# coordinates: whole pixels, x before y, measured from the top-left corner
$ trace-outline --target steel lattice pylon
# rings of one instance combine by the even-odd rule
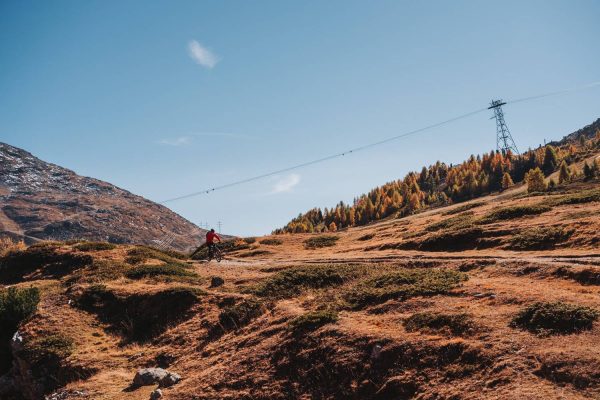
[[[493,100],[488,108],[494,110],[494,116],[491,118],[495,118],[496,122],[497,132],[497,150],[505,154],[510,150],[514,154],[520,154],[516,145],[504,120],[503,112],[501,106],[507,104],[501,100]]]

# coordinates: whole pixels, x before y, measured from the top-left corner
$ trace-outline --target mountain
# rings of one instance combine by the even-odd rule
[[[78,175],[72,171],[44,161],[21,149],[4,143],[0,143],[0,235],[24,240],[29,243],[41,240],[59,240],[80,239],[118,243],[134,243],[158,246],[164,246],[183,251],[189,250],[199,245],[206,231],[202,229],[165,207],[103,181]]]

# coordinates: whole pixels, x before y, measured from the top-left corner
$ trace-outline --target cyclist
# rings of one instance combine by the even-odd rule
[[[209,257],[212,258],[214,257],[215,241],[221,242],[221,240],[220,236],[216,233],[214,229],[212,229],[206,233],[206,243],[208,247],[209,253]]]

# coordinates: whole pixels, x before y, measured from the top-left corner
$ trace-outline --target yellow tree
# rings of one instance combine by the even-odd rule
[[[503,190],[505,190],[514,185],[514,183],[509,173],[505,172],[502,178],[502,181],[501,186]]]
[[[531,169],[527,172],[525,176],[525,180],[527,184],[527,188],[528,192],[540,192],[546,190],[546,184],[543,173],[538,166],[537,168]]]

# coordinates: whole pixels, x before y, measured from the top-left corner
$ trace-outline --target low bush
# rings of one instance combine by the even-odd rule
[[[124,276],[133,266],[118,261],[110,260],[95,259],[91,265],[82,269],[81,269],[67,278],[66,282],[69,286],[75,283],[100,283],[118,279]]]
[[[89,265],[93,262],[93,258],[89,255],[62,252],[54,246],[43,246],[31,246],[25,250],[10,252],[0,259],[0,282],[5,283],[14,283],[23,280],[27,275],[39,270],[35,277],[36,279],[45,278],[54,278],[61,277],[75,270]]]
[[[279,239],[269,238],[265,239],[264,239],[259,242],[261,244],[275,246],[284,244],[283,243],[283,241]]]
[[[491,212],[485,215],[479,222],[485,224],[492,223],[497,221],[513,219],[531,215],[538,215],[549,211],[552,209],[549,205],[537,204],[535,205],[524,205],[507,207],[498,209]]]
[[[0,376],[8,371],[12,364],[12,354],[10,350],[10,340],[18,328],[22,321],[28,318],[35,313],[38,304],[40,300],[40,293],[38,288],[31,288],[21,289],[14,287],[0,291]]]
[[[598,318],[598,312],[592,308],[561,302],[537,302],[521,310],[514,318],[511,323],[511,326],[516,327],[540,334],[565,334],[592,329],[594,323]]]
[[[332,235],[321,235],[305,239],[304,244],[306,249],[312,249],[335,246],[340,237]]]
[[[453,215],[479,207],[485,204],[484,202],[475,202],[473,203],[465,204],[452,209],[446,211],[441,214],[441,215],[445,216],[449,215]]]
[[[289,329],[296,334],[315,330],[324,325],[337,322],[338,318],[338,314],[333,311],[316,311],[312,312],[309,312],[295,318],[289,322]]]
[[[429,251],[459,251],[472,249],[476,249],[483,234],[483,230],[477,227],[468,228],[443,231],[425,238],[419,242],[414,243],[420,250]],[[411,242],[407,242],[406,245],[409,246]]]
[[[50,362],[57,362],[65,359],[71,355],[75,347],[72,339],[62,334],[51,334],[53,335],[43,336],[29,341],[25,341],[23,351],[27,360],[35,366],[37,364],[46,364]]]
[[[332,266],[324,265],[320,266],[313,266],[290,268],[276,273],[249,290],[259,296],[280,298],[293,296],[299,293],[302,289],[311,288],[322,288],[332,286],[339,285],[356,275],[357,268],[350,266]]]
[[[430,296],[448,293],[459,286],[462,281],[467,280],[467,275],[450,269],[432,268],[418,268],[412,269],[403,268],[370,278],[360,283],[343,296],[350,308],[359,309],[372,304],[379,304],[391,299],[403,300],[418,296]]]
[[[581,192],[558,197],[550,200],[548,202],[553,205],[584,204],[582,203],[596,202],[600,202],[600,189],[594,189],[590,190],[582,191]]]
[[[235,330],[249,324],[254,319],[263,314],[265,310],[265,306],[261,301],[254,299],[245,299],[238,303],[225,308],[219,315],[219,328],[225,331]]]
[[[256,237],[245,237],[247,238],[243,238],[243,241],[247,244],[252,244],[256,242],[257,241]]]
[[[433,223],[424,228],[427,232],[432,232],[444,229],[449,229],[456,230],[468,228],[472,226],[474,222],[473,212],[465,212],[465,213]]]
[[[415,314],[404,320],[403,324],[406,330],[410,332],[417,331],[448,331],[455,335],[462,335],[474,331],[474,325],[471,317],[467,314],[462,313],[458,314],[448,314],[428,312],[424,312]]]
[[[520,232],[511,238],[509,240],[507,248],[515,250],[541,250],[552,249],[558,244],[567,240],[572,235],[573,231],[559,226],[545,226],[526,229]]]
[[[583,285],[600,285],[600,269],[591,267],[573,271],[568,267],[561,266],[555,270],[554,275],[561,277],[564,277],[575,280]]]
[[[362,241],[366,241],[371,239],[375,237],[375,234],[373,233],[368,233],[370,234],[366,234],[358,238],[357,240]]]
[[[104,285],[93,285],[75,295],[74,304],[79,308],[97,315],[100,320],[110,325],[109,329],[123,335],[125,341],[144,342],[162,333],[170,326],[187,318],[192,306],[197,303],[202,292],[194,288],[178,287],[152,293],[138,293],[129,295],[119,294],[110,290]]]
[[[125,272],[125,277],[132,279],[140,279],[148,277],[198,277],[195,273],[185,269],[179,264],[163,264],[159,265],[144,265],[138,266]]]
[[[112,250],[116,248],[116,245],[111,243],[105,242],[84,242],[77,244],[73,247],[77,250],[87,252],[91,251],[95,251]]]
[[[128,264],[134,265],[142,263],[150,259],[154,259],[162,261],[169,264],[175,264],[186,265],[178,260],[186,257],[179,253],[170,251],[166,252],[151,247],[145,246],[137,246],[127,251],[127,256],[125,260]]]

